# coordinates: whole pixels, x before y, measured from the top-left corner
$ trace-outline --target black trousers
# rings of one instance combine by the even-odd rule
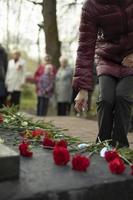
[[[42,97],[38,96],[37,101],[37,116],[46,116],[48,111],[49,99],[50,98]]]
[[[70,106],[72,105],[68,102],[58,102],[57,107],[57,115],[60,116],[64,116],[69,115],[70,111]]]
[[[128,148],[129,144],[127,137],[127,134],[129,129],[129,125],[131,116],[131,111],[133,100],[133,76],[130,76],[122,78],[118,78],[110,76],[103,75],[99,77],[99,86],[100,92],[99,99],[97,103],[97,109],[98,119],[99,131],[97,141],[99,137],[101,141],[109,139],[113,140],[112,141],[112,145],[119,145],[119,147],[127,146]]]
[[[13,105],[18,107],[19,108],[20,107],[20,103],[21,91],[14,91],[8,94],[11,96],[10,102],[11,106]]]
[[[4,108],[3,107],[5,104],[6,96],[0,96],[0,108]]]

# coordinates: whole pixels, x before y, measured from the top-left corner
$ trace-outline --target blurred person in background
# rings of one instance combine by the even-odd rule
[[[49,100],[48,100],[49,98],[46,100],[44,96],[42,96],[42,90],[46,89],[46,85],[49,83],[47,83],[43,86],[42,84],[44,83],[45,84],[45,77],[47,80],[46,82],[48,81],[48,75],[50,80],[51,78],[51,83],[53,83],[53,80],[56,73],[56,71],[55,67],[52,63],[52,57],[50,55],[46,55],[44,58],[44,60],[43,64],[39,65],[34,75],[33,82],[34,82],[36,87],[37,101],[37,116],[43,116],[47,114],[47,109]],[[46,74],[47,78],[45,76],[45,67],[47,72],[48,71],[50,72]],[[50,73],[50,77],[49,74]],[[52,77],[51,75],[52,73]],[[46,110],[45,108],[46,106]],[[52,92],[52,89],[51,90]]]
[[[8,57],[7,53],[1,44],[0,45],[0,108],[2,108],[5,103],[6,97],[6,93],[7,95],[5,84],[5,80],[7,69],[8,61]]]
[[[22,88],[25,83],[26,75],[26,70],[25,61],[21,56],[21,52],[17,50],[13,52],[12,59],[9,60],[5,83],[7,88],[7,91],[11,98],[10,99],[10,105],[13,106],[11,105],[17,106],[18,110],[20,106],[20,100]]]
[[[37,115],[40,116],[46,116],[48,111],[49,100],[52,96],[54,91],[54,80],[55,76],[53,72],[53,66],[50,64],[46,64],[45,67],[45,72],[41,75],[37,85],[38,89],[38,104],[37,111],[38,111]]]
[[[69,115],[70,111],[71,102],[72,96],[72,85],[73,69],[68,65],[68,61],[65,57],[61,56],[59,62],[60,60],[60,66],[58,70],[56,75],[55,86],[55,93],[57,104],[57,114],[58,116],[62,116]]]

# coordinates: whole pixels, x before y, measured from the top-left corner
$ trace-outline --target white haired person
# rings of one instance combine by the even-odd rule
[[[38,109],[37,107],[38,112],[38,116],[46,116],[48,111],[49,99],[52,97],[54,89],[54,80],[55,76],[53,70],[53,65],[51,64],[46,64],[45,67],[45,72],[41,75],[37,85],[38,89]]]
[[[60,57],[60,67],[57,72],[56,77],[55,91],[56,95],[57,103],[57,114],[60,116],[64,116],[69,114],[71,101],[72,97],[72,82],[73,72],[72,68],[68,65],[68,60],[64,57]]]
[[[19,109],[20,103],[20,99],[22,87],[24,85],[26,76],[26,71],[25,60],[21,58],[21,54],[20,51],[15,51],[11,60],[9,60],[7,72],[6,77],[5,83],[7,88],[7,92],[11,95],[11,106],[14,105],[18,107]]]
[[[49,76],[49,75],[47,74],[51,73],[49,74],[53,74],[53,77],[50,76],[50,77],[48,78],[54,78],[56,72],[55,67],[56,66],[53,66],[52,62],[52,58],[49,54],[45,55],[44,59],[43,64],[39,65],[34,75],[34,82],[36,86],[37,102],[37,116],[45,116],[47,113],[48,103],[48,99],[46,100],[42,91],[43,89],[44,91],[45,84],[42,89],[42,83],[45,82],[45,69],[46,69],[46,76]],[[50,72],[48,73],[47,72],[48,71]],[[49,70],[47,70],[48,68]],[[44,81],[43,79],[44,77]]]

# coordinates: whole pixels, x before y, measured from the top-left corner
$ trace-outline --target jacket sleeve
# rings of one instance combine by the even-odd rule
[[[81,19],[79,31],[79,44],[77,52],[76,66],[73,81],[73,87],[77,89],[78,90],[83,89],[88,90],[92,90],[93,86],[93,64],[94,60],[95,48],[97,36],[98,29],[97,27],[96,18],[93,13],[92,15],[93,9],[91,12],[91,6],[85,4],[82,9]]]
[[[34,82],[37,83],[39,81],[40,77],[43,73],[42,70],[43,72],[42,67],[40,64],[35,72],[34,77]]]

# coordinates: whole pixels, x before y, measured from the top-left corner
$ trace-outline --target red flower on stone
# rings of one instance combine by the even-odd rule
[[[4,119],[2,115],[0,115],[0,124],[4,122]]]
[[[70,158],[70,154],[68,150],[66,149],[68,148],[60,147],[55,146],[53,153],[53,155],[54,161],[56,165],[65,165],[69,162]]]
[[[124,162],[119,158],[115,158],[114,160],[109,163],[109,168],[112,173],[117,174],[122,174],[124,172],[125,168]]]
[[[44,133],[45,137],[50,138],[51,136],[51,134],[47,131],[44,130]]]
[[[105,154],[105,158],[107,162],[110,162],[116,158],[120,158],[119,157],[118,153],[114,150],[110,151],[106,151]]]
[[[44,131],[40,129],[35,129],[37,130],[32,131],[32,136],[35,137],[40,136],[44,134]]]
[[[75,155],[72,160],[72,167],[74,170],[81,171],[86,171],[90,164],[90,159],[84,156],[79,155]]]
[[[131,175],[133,175],[133,165],[131,165]]]
[[[55,145],[55,141],[47,137],[44,137],[42,144],[43,142],[43,146],[52,147],[56,146]]]
[[[29,150],[29,144],[23,141],[24,142],[20,144],[19,147],[20,155],[27,157],[32,157],[33,154],[34,153]]]
[[[57,145],[55,146],[67,148],[68,144],[65,140],[61,140],[55,144]]]

